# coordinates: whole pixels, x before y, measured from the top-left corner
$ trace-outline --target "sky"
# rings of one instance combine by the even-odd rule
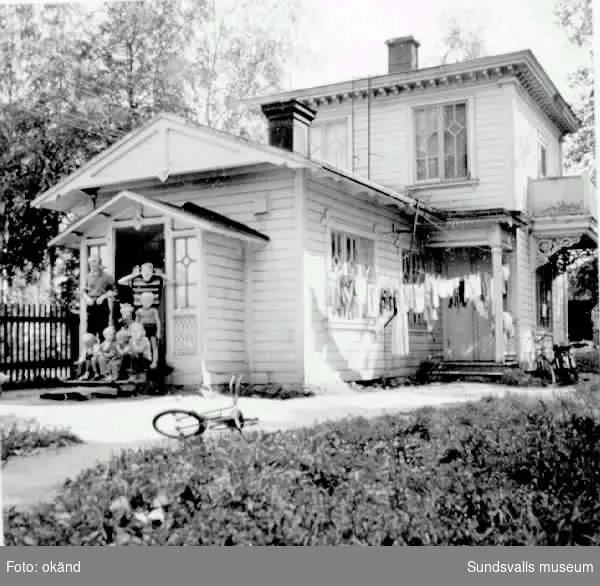
[[[438,65],[443,52],[441,40],[446,30],[448,18],[452,16],[471,30],[480,30],[485,42],[486,54],[490,55],[527,49],[531,49],[565,98],[569,98],[568,76],[585,57],[582,52],[571,45],[564,32],[555,22],[553,11],[553,0],[420,0],[306,0],[308,14],[306,32],[307,49],[312,54],[307,63],[292,70],[286,84],[295,89],[356,78],[386,73],[387,51],[385,40],[396,37],[412,35],[420,42],[419,67]]]

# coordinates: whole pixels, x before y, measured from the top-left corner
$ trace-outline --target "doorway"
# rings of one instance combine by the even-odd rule
[[[151,262],[156,269],[165,274],[165,240],[163,224],[142,225],[139,229],[132,227],[116,228],[114,237],[115,263],[114,261],[115,282],[132,273],[135,266],[140,266],[144,263]],[[162,328],[162,335],[159,344],[160,357],[165,357],[166,323],[166,286],[162,292],[159,312]],[[127,286],[117,285],[119,303],[133,303],[133,296],[131,288]]]
[[[483,316],[478,313],[473,303],[458,303],[454,300],[444,300],[445,305],[444,310],[445,354],[447,360],[456,361],[493,361],[495,357],[495,339],[492,327],[492,320],[487,315]],[[488,251],[475,248],[456,248],[447,253],[447,277],[462,279],[474,274],[482,275],[491,273],[491,255]]]

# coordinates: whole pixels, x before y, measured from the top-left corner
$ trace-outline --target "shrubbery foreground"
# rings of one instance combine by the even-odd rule
[[[123,453],[109,464],[96,466],[65,486],[59,499],[26,513],[9,510],[6,519],[6,545],[351,545],[600,545],[600,423],[591,411],[574,405],[521,403],[511,399],[489,400],[445,410],[423,410],[407,418],[352,419],[300,430],[251,437],[248,445],[231,436],[175,448]]]
[[[48,448],[59,448],[83,442],[68,430],[42,427],[34,420],[24,420],[11,416],[2,416],[0,420],[0,439],[1,459],[2,464],[15,457],[29,455]]]

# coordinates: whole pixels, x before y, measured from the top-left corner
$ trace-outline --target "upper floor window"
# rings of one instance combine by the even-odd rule
[[[547,177],[547,151],[545,145],[540,145],[539,147],[538,168],[538,175],[541,179]]]
[[[469,178],[468,128],[467,109],[466,101],[451,104],[435,105],[415,108],[416,174],[416,181],[433,181]]]
[[[375,244],[374,240],[343,231],[337,230],[331,230],[329,238],[328,295],[328,307],[329,315],[335,318],[347,320],[366,319],[373,310],[372,288],[375,283]]]
[[[319,158],[338,168],[347,169],[351,167],[349,159],[349,141],[348,124],[346,120],[335,120],[337,121],[324,122],[313,124],[310,131],[310,151],[311,157]]]

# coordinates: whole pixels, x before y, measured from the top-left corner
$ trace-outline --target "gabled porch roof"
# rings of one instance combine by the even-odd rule
[[[89,200],[89,195],[104,187],[132,185],[136,182],[157,179],[163,183],[170,177],[191,174],[219,172],[264,165],[295,169],[301,168],[334,181],[342,181],[348,186],[349,194],[360,195],[366,193],[385,205],[390,205],[412,215],[416,213],[424,219],[436,223],[438,216],[434,209],[406,194],[369,181],[350,172],[276,147],[261,144],[204,126],[172,114],[162,113],[121,139],[50,189],[36,197],[32,202],[32,206],[67,212],[79,204]]]
[[[123,191],[83,218],[72,224],[50,242],[48,246],[78,247],[81,237],[101,219],[114,219],[132,206],[153,212],[154,216],[175,220],[189,227],[194,227],[235,238],[246,242],[257,243],[264,243],[269,241],[269,237],[244,224],[190,202],[186,202],[181,207],[149,198],[131,191]]]

